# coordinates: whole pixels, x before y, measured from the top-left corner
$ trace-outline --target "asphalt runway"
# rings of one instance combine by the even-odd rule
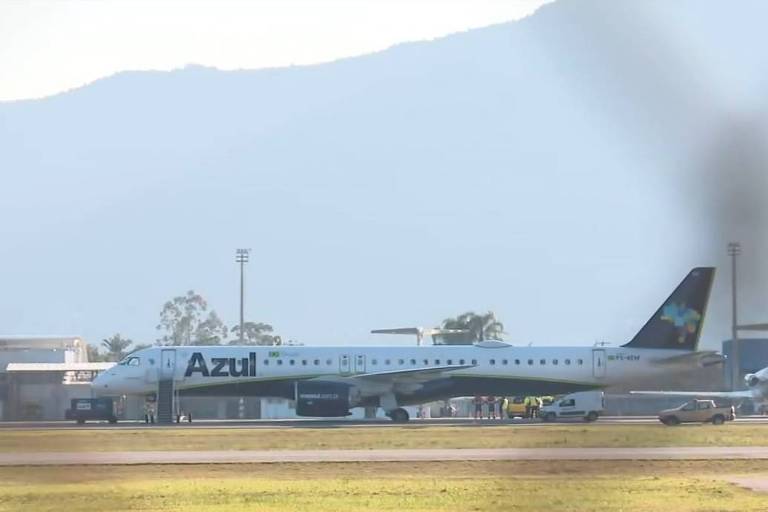
[[[715,460],[721,459],[768,460],[768,447],[665,447],[661,448],[586,448],[430,449],[341,450],[265,451],[147,451],[125,452],[59,452],[37,453],[0,453],[0,466],[119,465],[160,464],[219,464],[250,463],[406,462],[483,461],[526,460]]]
[[[81,425],[71,421],[46,421],[0,422],[0,429],[33,429],[46,430],[69,429],[125,429],[148,428],[220,428],[224,429],[243,428],[248,429],[271,428],[326,428],[371,427],[434,426],[467,427],[475,428],[513,425],[531,428],[543,428],[564,424],[586,424],[580,419],[561,420],[553,423],[546,423],[536,420],[486,420],[476,421],[470,418],[451,418],[415,419],[405,424],[395,423],[386,418],[364,420],[331,419],[235,420],[205,420],[169,425],[150,425],[137,421],[122,421],[116,424],[110,424],[106,422],[92,422]],[[644,424],[660,424],[656,416],[606,416],[591,425]],[[768,424],[768,416],[747,416],[736,419],[732,424],[741,425]]]

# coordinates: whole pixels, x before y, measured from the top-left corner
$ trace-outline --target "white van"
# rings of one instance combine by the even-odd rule
[[[589,422],[595,421],[602,414],[604,407],[604,393],[601,391],[588,391],[569,394],[554,400],[552,404],[541,407],[539,415],[544,421],[550,422],[560,418],[580,417]]]

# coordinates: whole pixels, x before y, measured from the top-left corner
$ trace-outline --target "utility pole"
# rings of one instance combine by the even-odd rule
[[[737,296],[737,258],[741,253],[741,247],[739,242],[732,242],[728,244],[728,254],[731,258],[732,268],[732,346],[731,355],[733,360],[731,366],[731,385],[733,392],[741,388],[739,343],[738,334]]]
[[[239,341],[242,345],[244,341],[244,266],[249,260],[250,249],[236,249],[236,262],[240,264],[240,312],[239,335]]]

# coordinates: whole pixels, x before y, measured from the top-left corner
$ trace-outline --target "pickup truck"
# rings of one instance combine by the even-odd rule
[[[664,424],[670,426],[677,425],[681,423],[710,423],[718,425],[736,418],[731,407],[718,407],[713,400],[702,400],[694,399],[675,408],[661,411],[658,416],[660,421]]]

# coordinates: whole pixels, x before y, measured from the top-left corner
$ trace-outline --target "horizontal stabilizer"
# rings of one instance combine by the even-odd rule
[[[714,398],[731,398],[735,399],[740,398],[754,398],[754,392],[747,390],[742,391],[721,391],[723,392],[697,391],[630,391],[630,394],[639,395],[672,396],[691,397]]]

